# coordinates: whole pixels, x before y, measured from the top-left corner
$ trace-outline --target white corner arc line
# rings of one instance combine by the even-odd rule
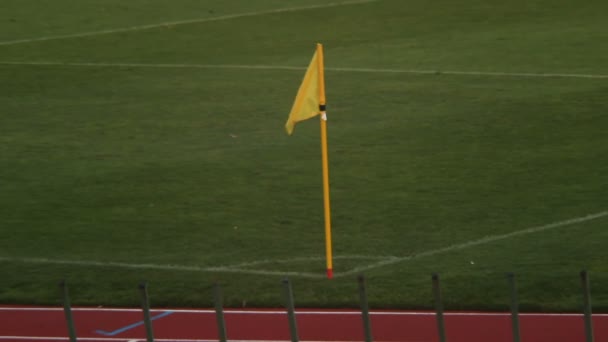
[[[175,271],[206,272],[231,273],[256,275],[275,276],[289,276],[314,279],[320,279],[325,278],[324,274],[318,273],[287,271],[268,270],[243,268],[244,267],[254,266],[266,263],[284,263],[319,260],[324,260],[324,258],[318,257],[307,257],[287,259],[267,260],[231,265],[207,267],[179,265],[145,264],[136,264],[120,262],[107,262],[87,260],[76,260],[56,259],[42,258],[14,257],[0,256],[0,261],[43,264],[68,265],[94,267],[108,267],[132,269],[149,269]],[[335,259],[363,259],[372,260],[376,259],[387,260],[391,260],[396,257],[390,256],[385,257],[377,256],[346,256],[336,256]]]
[[[282,264],[302,262],[315,261],[321,261],[325,260],[325,257],[316,256],[318,257],[302,257],[283,259],[268,259],[260,260],[225,266],[226,268],[230,268],[235,269],[239,268],[256,266],[266,264]],[[354,259],[363,260],[387,260],[395,258],[395,256],[377,256],[355,255],[340,255],[332,257],[335,260],[356,260]]]
[[[10,65],[72,67],[145,68],[205,69],[266,70],[286,70],[301,71],[306,69],[306,67],[271,65],[250,65],[228,64],[207,64],[153,63],[115,63],[93,62],[66,62],[44,61],[0,61],[0,65]],[[394,69],[376,68],[351,68],[327,67],[325,71],[336,72],[369,73],[402,74],[429,75],[439,76],[443,75],[466,76],[510,77],[517,78],[571,78],[594,79],[608,79],[608,74],[597,74],[542,72],[535,73],[525,72],[500,72],[441,70]]]
[[[167,26],[174,26],[235,19],[272,14],[284,13],[316,9],[358,4],[371,3],[379,0],[350,0],[348,1],[333,2],[322,4],[296,7],[292,7],[268,10],[226,15],[214,17],[189,19],[187,20],[171,21],[145,25],[86,32],[62,35],[23,39],[7,41],[0,41],[0,46],[13,45],[25,43],[54,40],[104,35],[125,32],[147,30]]]
[[[395,264],[405,261],[427,257],[467,248],[486,244],[497,241],[519,236],[545,231],[555,228],[567,226],[597,219],[608,216],[608,210],[584,216],[565,220],[543,225],[520,230],[504,234],[487,236],[482,238],[448,246],[443,248],[436,249],[409,256],[401,257],[396,257],[390,260],[381,261],[374,264],[355,268],[346,272],[338,273],[334,273],[334,278],[342,277],[352,275],[364,271]]]

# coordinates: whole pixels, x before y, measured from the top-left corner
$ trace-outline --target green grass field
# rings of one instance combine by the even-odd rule
[[[330,5],[324,0],[145,0],[129,1],[57,0],[53,2],[2,0],[0,10],[0,303],[59,304],[58,281],[68,279],[74,305],[138,305],[137,283],[149,281],[152,306],[211,306],[211,284],[221,282],[227,306],[281,306],[281,279],[289,274],[298,307],[356,307],[358,303],[356,276],[361,271],[368,279],[370,305],[375,308],[432,308],[431,273],[441,274],[446,308],[506,310],[510,300],[505,273],[517,273],[522,310],[572,311],[581,309],[580,269],[590,270],[594,311],[608,311],[608,197],[608,101],[608,36],[605,19],[608,2],[596,0],[579,3],[563,0],[512,1],[382,0]],[[325,280],[324,242],[319,129],[315,119],[300,123],[290,138],[282,127],[317,41],[325,45],[335,280]]]

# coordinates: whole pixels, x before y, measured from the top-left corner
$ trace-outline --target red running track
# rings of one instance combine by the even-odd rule
[[[137,309],[84,308],[73,308],[73,316],[79,341],[120,342],[146,341],[142,310]],[[0,341],[68,341],[63,308],[0,306]],[[193,342],[218,340],[217,327],[214,310],[157,309],[152,311],[154,334],[157,341]],[[300,341],[364,341],[361,312],[352,310],[296,310]],[[243,310],[225,309],[225,316],[228,339],[234,341],[290,341],[289,326],[285,309],[269,310],[247,309]],[[439,341],[434,312],[382,311],[371,311],[371,317],[374,341],[427,342]],[[447,339],[451,342],[512,342],[510,313],[446,312],[444,317]],[[522,342],[568,342],[585,341],[583,314],[521,314],[520,321]],[[608,315],[596,313],[593,317],[595,341],[608,341]]]

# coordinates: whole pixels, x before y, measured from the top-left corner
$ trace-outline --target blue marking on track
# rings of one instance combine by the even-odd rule
[[[144,321],[139,321],[139,322],[131,324],[121,328],[109,332],[102,330],[95,330],[95,333],[106,336],[114,336],[144,324]],[[151,320],[155,320],[160,318],[165,317],[174,313],[173,311],[166,311],[150,318]]]

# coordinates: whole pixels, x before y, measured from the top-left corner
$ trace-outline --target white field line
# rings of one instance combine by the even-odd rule
[[[66,62],[44,61],[0,61],[0,65],[17,65],[71,67],[126,68],[169,68],[180,69],[208,69],[275,70],[287,70],[302,71],[307,67],[267,65],[250,65],[228,64],[206,64],[140,63],[120,63],[88,62]],[[557,73],[499,72],[471,71],[445,70],[403,69],[367,68],[337,68],[327,67],[325,71],[336,72],[368,73],[403,74],[434,75],[473,76],[503,77],[522,78],[571,78],[594,79],[608,79],[608,74]]]
[[[361,72],[384,73],[407,73],[411,74],[450,75],[479,76],[511,77],[540,78],[580,78],[603,79],[608,79],[608,74],[592,74],[570,73],[540,73],[518,72],[492,72],[476,71],[438,70],[418,70],[396,69],[384,69],[362,68],[331,68],[327,70],[350,72]]]
[[[173,68],[196,69],[241,69],[264,70],[298,70],[296,71],[306,70],[306,67],[292,66],[260,65],[219,64],[192,64],[170,63],[115,63],[93,62],[67,62],[45,61],[0,61],[0,64],[9,65],[53,66],[66,67],[93,67],[124,68]],[[326,68],[326,70],[331,70],[331,68]],[[364,71],[368,69],[360,69]]]
[[[68,260],[58,259],[10,257],[0,256],[0,262],[17,262],[24,263],[69,265],[93,267],[109,267],[135,269],[150,269],[176,271],[207,272],[281,276],[290,276],[317,279],[325,278],[325,274],[317,273],[250,269],[237,268],[251,265],[251,263],[241,264],[234,266],[203,267],[197,266],[146,264],[135,264],[120,262],[109,262],[78,260]],[[436,255],[464,249],[514,237],[530,234],[593,220],[607,216],[608,210],[597,213],[521,230],[499,235],[493,235],[438,249],[431,250],[417,254],[403,257],[389,256],[378,262],[354,268],[348,271],[334,273],[334,278],[349,276],[366,271],[407,261]],[[255,265],[267,262],[282,262],[282,260],[269,261],[264,260],[253,264]],[[312,258],[294,259],[299,261],[304,260],[317,260],[317,256]],[[367,258],[363,256],[359,258]]]
[[[438,249],[431,250],[417,254],[409,256],[392,258],[369,265],[358,267],[348,271],[340,273],[334,273],[334,278],[347,276],[359,273],[363,271],[374,269],[385,266],[392,265],[402,262],[436,255],[469,248],[515,237],[546,231],[552,229],[589,221],[604,217],[608,215],[608,210],[596,213],[540,226],[533,227],[504,234],[487,236],[482,238],[461,243]]]
[[[255,266],[265,264],[269,264],[276,263],[285,264],[302,262],[317,261],[321,261],[325,260],[325,257],[296,257],[298,258],[280,259],[268,259],[249,262],[231,265],[228,267],[233,268],[238,268]],[[332,257],[335,260],[372,260],[376,259],[383,260],[392,259],[396,257],[392,256],[375,256],[353,255],[341,255]]]
[[[53,259],[45,258],[28,258],[8,257],[0,256],[0,261],[40,264],[72,265],[76,266],[97,267],[108,267],[134,269],[149,269],[175,271],[206,272],[233,273],[261,275],[266,275],[291,276],[307,278],[324,278],[324,275],[315,273],[280,271],[270,271],[250,269],[245,269],[233,268],[229,266],[206,267],[179,265],[141,264],[136,264],[120,262],[104,262],[98,261],[76,260]]]
[[[61,259],[39,258],[16,257],[0,256],[0,262],[14,262],[40,264],[73,265],[77,266],[98,267],[107,267],[137,269],[150,269],[176,271],[205,272],[231,273],[275,276],[291,276],[316,279],[319,278],[325,278],[325,275],[318,273],[253,269],[247,267],[258,266],[264,264],[278,263],[283,264],[308,261],[321,261],[326,259],[323,257],[306,257],[283,259],[269,259],[256,261],[224,266],[212,266],[208,267],[181,265],[143,264],[137,264],[121,262],[107,262],[87,260],[71,260]],[[381,260],[392,260],[397,257],[391,256],[378,256],[347,255],[343,256],[336,256],[333,258],[337,260],[344,259]]]
[[[299,309],[295,308],[298,315],[313,315],[329,316],[336,315],[340,316],[345,315],[353,315],[357,316],[361,315],[361,310],[327,310]],[[387,316],[434,316],[437,314],[433,311],[393,311],[371,310],[370,315]],[[248,310],[230,309],[224,309],[223,312],[228,315],[285,315],[286,310],[262,310],[252,309]],[[0,312],[4,311],[11,312],[59,312],[63,313],[64,307],[0,307]],[[142,308],[108,308],[86,307],[72,307],[72,312],[141,312]],[[511,312],[457,312],[445,311],[444,315],[460,317],[465,316],[476,317],[501,316],[510,316]],[[163,312],[170,311],[174,313],[197,314],[203,314],[216,315],[215,309],[180,309],[164,308],[162,309],[150,309],[151,312]],[[539,317],[582,317],[583,313],[519,313],[520,316]],[[594,317],[608,317],[608,313],[593,313]]]
[[[175,21],[170,21],[152,24],[127,27],[87,32],[76,33],[63,35],[51,36],[5,41],[0,41],[0,46],[54,40],[104,35],[125,32],[147,30],[161,27],[183,25],[227,20],[265,15],[300,11],[348,5],[360,4],[374,2],[379,0],[352,0],[348,1],[332,2],[323,4],[284,8],[235,14],[224,15],[215,17],[199,18]]]

